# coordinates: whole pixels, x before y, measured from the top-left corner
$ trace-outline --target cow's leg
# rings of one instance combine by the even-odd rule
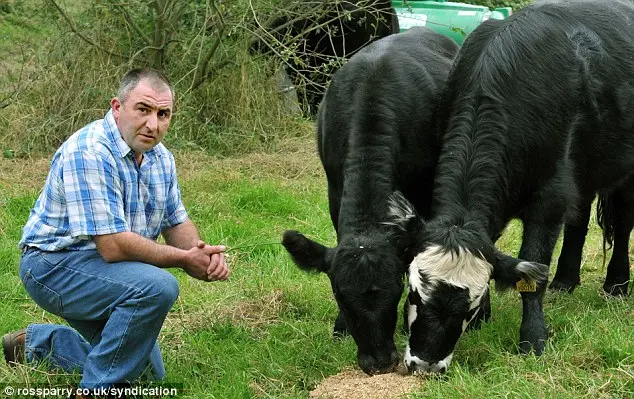
[[[634,178],[630,178],[627,182],[616,189],[609,194],[610,198],[607,205],[610,209],[604,214],[606,219],[605,223],[610,224],[613,231],[613,249],[612,256],[608,265],[607,273],[603,288],[606,293],[615,296],[627,296],[630,275],[629,266],[629,240],[630,234],[634,226]]]
[[[550,289],[565,291],[572,293],[576,286],[580,285],[580,270],[583,248],[588,228],[588,224],[591,211],[591,206],[594,195],[591,195],[589,198],[583,201],[583,205],[579,207],[579,210],[573,219],[566,221],[562,248],[558,261],[557,269],[554,277],[550,285]]]
[[[329,209],[331,220],[336,233],[338,233],[338,220],[340,208],[341,200],[341,193],[336,188],[335,184],[330,182],[329,179],[328,185],[329,185],[328,189],[328,193]]]
[[[332,223],[336,233],[338,234],[338,221],[341,199],[341,194],[339,190],[337,190],[337,184],[330,181],[330,178],[328,181],[329,186],[328,191],[329,209]],[[333,335],[334,338],[338,338],[343,337],[349,334],[343,314],[339,311],[334,324]]]
[[[409,333],[409,322],[408,318],[409,312],[409,300],[405,298],[403,308],[403,326],[402,330],[403,334],[408,335]]]
[[[333,335],[334,339],[344,337],[350,334],[348,329],[343,315],[341,311],[339,311],[334,325]]]
[[[520,341],[519,345],[521,353],[529,353],[533,351],[539,356],[545,348],[545,342],[548,336],[543,310],[543,298],[548,282],[546,278],[545,280],[537,283],[535,292],[521,292],[523,307],[522,320],[520,330]],[[561,230],[561,223],[544,223],[543,219],[524,221],[524,227],[523,240],[519,256],[520,259],[537,262],[549,265],[557,238]]]
[[[555,244],[561,230],[568,200],[565,189],[569,189],[565,174],[560,174],[554,178],[539,191],[534,194],[532,204],[522,212],[523,230],[523,238],[519,258],[528,261],[537,262],[546,265],[550,265]],[[534,351],[537,356],[543,352],[548,334],[543,311],[543,297],[548,284],[548,278],[536,283],[536,292],[521,292],[523,307],[522,320],[520,330],[520,352],[527,353]]]
[[[608,267],[606,278],[603,287],[604,291],[609,294],[615,296],[627,296],[630,275],[629,266],[629,238],[632,228],[631,219],[629,226],[625,226],[624,223],[618,223],[622,226],[616,226],[614,240],[613,252]]]

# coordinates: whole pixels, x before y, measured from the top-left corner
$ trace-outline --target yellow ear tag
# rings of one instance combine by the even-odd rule
[[[537,288],[537,284],[536,281],[528,282],[523,279],[522,279],[518,281],[517,280],[516,287],[517,291],[520,292],[536,292]]]

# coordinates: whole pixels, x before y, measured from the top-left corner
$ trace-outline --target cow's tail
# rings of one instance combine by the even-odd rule
[[[606,255],[608,249],[612,248],[614,239],[615,228],[614,227],[614,220],[617,215],[615,215],[614,202],[613,197],[611,196],[609,191],[603,191],[599,193],[597,205],[597,221],[603,232],[603,269],[605,269]]]

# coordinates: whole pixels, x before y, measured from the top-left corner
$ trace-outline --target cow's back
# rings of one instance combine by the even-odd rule
[[[513,187],[517,190],[498,193],[516,207],[538,187],[542,186],[563,169],[574,170],[570,175],[585,176],[583,180],[568,184],[584,185],[583,190],[596,190],[625,176],[634,168],[634,158],[630,154],[634,148],[633,119],[630,115],[634,104],[634,63],[631,58],[634,53],[634,5],[624,1],[613,1],[608,7],[595,0],[540,1],[503,21],[488,21],[480,26],[467,38],[450,76],[440,118],[443,122],[444,140],[459,141],[461,137],[470,137],[476,143],[494,143],[498,165],[505,170],[507,182],[522,182]],[[442,190],[435,199],[439,204],[454,201],[452,192],[444,199]],[[443,159],[451,162],[448,153]]]
[[[433,123],[438,96],[444,87],[449,69],[458,47],[453,41],[426,28],[414,28],[404,33],[387,37],[371,44],[354,56],[335,75],[320,107],[317,124],[319,153],[328,178],[329,190],[341,199],[345,188],[345,197],[376,199],[377,208],[385,204],[382,199],[397,189],[402,190],[425,216],[428,212],[433,176],[438,150],[438,144]],[[370,220],[375,209],[370,209],[367,216]]]

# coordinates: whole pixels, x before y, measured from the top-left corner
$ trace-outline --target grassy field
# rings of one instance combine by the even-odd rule
[[[184,199],[205,240],[228,245],[232,275],[228,282],[206,284],[173,270],[181,283],[181,296],[170,313],[160,337],[168,374],[167,381],[180,387],[179,398],[305,398],[324,378],[356,367],[356,348],[351,338],[335,341],[330,336],[336,308],[326,276],[308,275],[298,270],[278,243],[284,229],[297,229],[332,246],[335,241],[327,210],[325,180],[314,149],[314,141],[307,132],[306,138],[287,140],[271,152],[221,159],[199,152],[176,152]],[[463,337],[447,375],[437,379],[420,379],[410,398],[634,398],[634,308],[630,297],[620,300],[603,298],[600,288],[603,276],[600,231],[593,222],[586,247],[582,275],[583,282],[574,295],[547,293],[544,312],[551,332],[547,351],[541,358],[518,356],[517,344],[522,305],[517,293],[492,294],[493,317],[488,323]],[[45,178],[49,159],[1,159],[0,170],[0,322],[3,332],[21,328],[29,323],[58,321],[36,307],[26,294],[19,281],[17,243],[31,207]],[[62,375],[28,367],[11,368],[0,365],[0,386],[72,386],[79,381],[79,376]],[[498,244],[503,250],[516,254],[522,229],[513,223]],[[407,339],[399,334],[397,342],[401,354]]]
[[[168,372],[166,384],[177,384],[182,398],[304,398],[326,378],[347,370],[356,370],[356,348],[351,338],[334,341],[331,334],[336,308],[326,276],[301,273],[278,243],[284,229],[296,229],[331,246],[336,241],[328,215],[325,180],[315,152],[310,126],[299,119],[260,115],[277,111],[257,65],[246,64],[224,68],[205,93],[197,93],[205,107],[181,107],[178,127],[167,140],[176,153],[183,196],[191,216],[207,241],[228,245],[232,276],[228,282],[206,284],[173,270],[181,283],[181,295],[169,316],[159,337]],[[94,54],[87,52],[68,33],[68,28],[52,9],[49,1],[0,1],[0,5],[14,4],[17,11],[0,15],[0,71],[0,100],[11,97],[11,105],[0,111],[0,223],[0,333],[22,328],[29,323],[60,322],[39,308],[27,297],[18,277],[18,241],[29,212],[43,184],[48,168],[49,158],[32,158],[36,148],[47,152],[57,146],[55,130],[66,134],[101,113],[109,98],[114,69],[109,60],[93,61]],[[600,232],[593,220],[586,246],[582,275],[583,284],[574,295],[547,293],[544,312],[551,332],[547,351],[541,358],[518,356],[517,344],[522,308],[518,293],[493,294],[493,317],[481,330],[468,333],[462,338],[448,373],[439,379],[418,379],[410,398],[634,398],[634,308],[631,297],[620,300],[604,298],[600,289],[604,274]],[[75,386],[81,377],[26,367],[10,368],[0,361],[0,398],[5,397],[4,387]],[[517,254],[522,227],[512,223],[498,244],[505,252]],[[224,158],[193,150],[210,146],[231,155],[255,148],[267,148],[267,152]],[[78,15],[90,2],[66,0],[67,12]],[[402,354],[407,337],[397,335],[397,345]],[[188,126],[198,129],[200,134],[180,135]],[[481,0],[489,5],[507,5],[501,0]],[[231,37],[226,51],[231,50],[240,43]],[[368,378],[363,383],[373,387],[377,379]],[[219,119],[200,119],[207,114]]]

